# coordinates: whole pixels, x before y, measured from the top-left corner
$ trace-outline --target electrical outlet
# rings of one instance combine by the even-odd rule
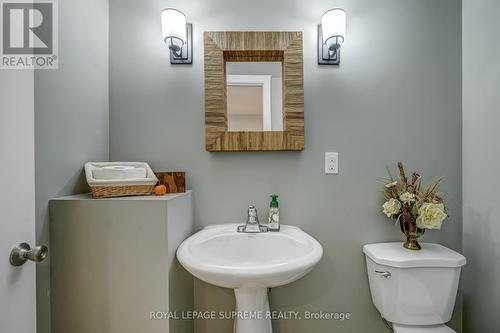
[[[338,174],[338,152],[326,152],[325,155],[325,174]]]

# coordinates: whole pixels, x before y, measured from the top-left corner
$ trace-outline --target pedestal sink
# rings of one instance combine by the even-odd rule
[[[320,260],[323,252],[322,247],[317,241],[299,228],[290,226],[282,225],[280,232],[246,233],[237,232],[237,224],[226,224],[207,227],[185,240],[179,247],[177,251],[178,260],[191,274],[208,283],[219,286],[234,289],[236,298],[236,310],[240,315],[235,319],[234,333],[272,333],[267,288],[281,286],[297,280],[307,274]]]

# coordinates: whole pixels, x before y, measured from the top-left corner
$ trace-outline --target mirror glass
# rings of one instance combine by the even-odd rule
[[[283,119],[282,66],[282,62],[226,62],[226,69],[227,121],[228,131],[283,131]]]

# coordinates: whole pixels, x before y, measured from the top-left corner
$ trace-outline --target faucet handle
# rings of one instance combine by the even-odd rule
[[[248,208],[248,216],[247,223],[259,223],[258,218],[257,210],[254,205],[250,205]]]
[[[252,233],[267,232],[268,230],[266,226],[260,225],[258,218],[257,210],[254,205],[249,205],[248,210],[247,221],[245,225],[241,225],[237,227],[237,231],[240,232]]]
[[[254,205],[249,205],[248,210],[248,216],[257,216],[257,210]]]

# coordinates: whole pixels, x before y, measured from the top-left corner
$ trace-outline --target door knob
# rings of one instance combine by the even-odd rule
[[[47,257],[48,253],[48,249],[46,245],[37,246],[31,249],[29,244],[25,243],[19,243],[11,252],[10,257],[10,261],[11,265],[16,266],[20,266],[24,264],[28,260],[35,262],[41,262]]]

